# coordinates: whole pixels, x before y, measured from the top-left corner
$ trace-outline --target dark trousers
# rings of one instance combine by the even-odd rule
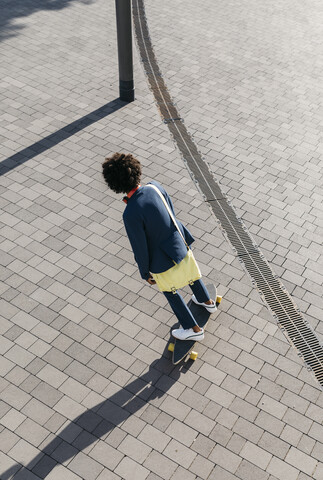
[[[169,304],[177,318],[179,322],[184,329],[189,329],[198,324],[192,314],[181,295],[177,291],[175,294],[171,292],[163,292],[167,299]],[[210,298],[209,294],[202,280],[198,280],[192,285],[190,285],[191,289],[195,296],[198,301],[203,303],[209,300]]]

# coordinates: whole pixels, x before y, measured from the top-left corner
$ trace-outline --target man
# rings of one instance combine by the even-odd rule
[[[142,171],[140,162],[131,154],[114,153],[111,157],[106,158],[103,164],[103,175],[107,184],[114,192],[128,194],[123,199],[127,205],[123,215],[123,219],[127,234],[142,278],[152,285],[157,284],[152,275],[165,272],[181,262],[187,254],[187,248],[158,193],[152,188],[141,186],[140,182]],[[173,336],[181,340],[188,340],[201,341],[204,337],[204,330],[199,327],[192,314],[180,294],[177,292],[163,291],[182,327],[172,331]],[[215,301],[211,299],[203,282],[200,278],[190,286],[193,292],[192,300],[196,303],[203,306],[211,313],[216,311]],[[175,217],[172,201],[166,191],[158,182],[152,181],[151,184],[158,188],[165,199],[171,211]],[[188,246],[195,240],[190,233],[177,219],[176,222]]]

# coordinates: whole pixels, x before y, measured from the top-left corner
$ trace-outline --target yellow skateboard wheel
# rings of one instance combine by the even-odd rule
[[[217,296],[216,299],[216,304],[219,305],[220,304],[222,300],[222,296]]]
[[[168,351],[173,352],[174,350],[174,345],[175,347],[174,343],[170,343],[168,346]]]
[[[194,361],[195,361],[198,355],[198,353],[193,351],[192,351],[190,355],[190,359]]]

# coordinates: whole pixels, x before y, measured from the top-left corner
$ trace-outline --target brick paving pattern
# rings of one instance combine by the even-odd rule
[[[322,271],[323,261],[322,238],[323,231],[322,196],[323,169],[322,162],[322,85],[321,78],[323,58],[320,46],[323,16],[322,4],[315,0],[297,6],[291,1],[257,2],[206,2],[203,9],[198,2],[177,2],[176,9],[171,1],[165,0],[162,10],[156,2],[147,1],[146,11],[157,57],[171,95],[176,99],[179,110],[209,165],[273,267],[318,333],[323,334],[322,312]],[[174,21],[169,23],[170,10]]]
[[[5,480],[161,480],[237,480],[323,480],[323,396],[320,388],[279,329],[245,273],[191,179],[158,113],[135,50],[136,102],[126,105],[119,102],[114,2],[16,0],[4,3],[1,40],[0,127],[1,150],[0,167],[1,276],[0,323],[0,479]],[[197,144],[272,265],[320,336],[323,330],[321,319],[322,253],[322,179],[319,70],[321,58],[319,48],[322,6],[314,0],[301,5],[290,2],[205,2],[154,2],[147,0],[147,17],[159,64],[171,93]],[[154,178],[163,183],[173,198],[178,216],[196,236],[195,251],[206,281],[215,283],[225,298],[218,314],[210,324],[196,363],[173,368],[167,350],[170,328],[176,323],[162,295],[140,280],[121,220],[124,203],[103,184],[100,167],[104,156],[118,150],[135,152],[144,165],[144,182]]]

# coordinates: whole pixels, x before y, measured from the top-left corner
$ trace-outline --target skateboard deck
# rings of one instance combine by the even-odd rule
[[[168,350],[173,352],[172,359],[172,363],[175,365],[179,363],[190,354],[190,359],[195,360],[198,354],[192,350],[197,342],[193,340],[183,340],[175,339],[175,343],[169,343]],[[188,307],[191,311],[196,321],[200,327],[205,329],[211,314],[202,306],[197,305],[191,299],[188,304]],[[206,287],[210,295],[210,298],[216,301],[217,307],[220,303],[223,297],[217,296],[216,287],[212,284],[206,285]]]

